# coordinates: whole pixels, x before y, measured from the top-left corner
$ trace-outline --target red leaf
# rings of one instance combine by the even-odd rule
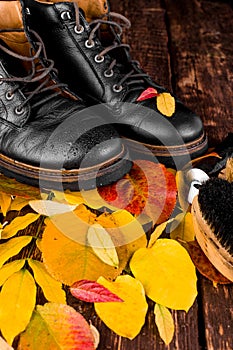
[[[164,165],[142,160],[136,160],[129,174],[125,175],[124,178],[113,184],[98,189],[100,195],[105,201],[118,208],[127,210],[132,214],[137,216],[144,213],[152,219],[154,223],[158,224],[167,220],[171,214],[175,206],[176,202],[177,190],[175,176],[169,171],[168,171]]]
[[[137,101],[141,101],[155,97],[159,95],[158,91],[154,88],[150,88],[152,87],[148,88],[142,92],[140,96],[138,97]]]
[[[70,289],[71,293],[74,297],[82,300],[88,302],[123,302],[123,300],[103,286],[98,283],[94,281],[85,280],[81,280],[76,282],[70,287]]]

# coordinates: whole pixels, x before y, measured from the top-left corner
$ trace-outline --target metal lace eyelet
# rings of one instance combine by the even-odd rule
[[[79,29],[76,25],[74,28],[74,32],[77,34],[82,34],[84,32],[84,28],[81,24],[79,27]]]
[[[15,108],[15,113],[18,115],[22,115],[24,112],[24,108],[23,108],[19,106]]]
[[[122,91],[123,87],[122,85],[118,86],[116,83],[115,86],[114,84],[112,88],[114,92],[118,92],[117,93]]]
[[[3,80],[4,76],[0,74],[0,81],[0,85],[3,84],[3,83],[5,81],[1,80],[2,78]]]
[[[8,101],[12,100],[14,97],[14,93],[13,93],[9,91],[7,92],[6,92],[5,96]]]
[[[102,56],[96,55],[94,59],[96,63],[102,63],[104,60],[105,59],[104,56]]]
[[[91,40],[91,42],[88,40],[86,40],[85,43],[85,47],[87,48],[91,48],[95,46],[95,44],[93,40]]]
[[[64,20],[70,19],[69,20],[71,19],[71,15],[69,11],[65,11],[61,13],[61,18]]]
[[[112,69],[110,70],[108,70],[104,71],[104,76],[108,78],[113,76],[114,73]]]

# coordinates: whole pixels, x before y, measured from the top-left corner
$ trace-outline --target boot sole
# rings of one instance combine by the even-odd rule
[[[48,189],[58,189],[56,190],[68,189],[76,191],[82,189],[87,190],[107,185],[116,181],[123,177],[127,173],[131,170],[132,162],[129,160],[128,153],[123,146],[121,153],[104,164],[99,164],[95,166],[86,168],[68,170],[62,169],[61,170],[55,169],[40,168],[40,167],[29,165],[10,158],[0,153],[0,172],[9,177],[23,183],[38,187],[42,187]]]
[[[130,150],[132,159],[135,159],[139,157],[147,158],[156,157],[158,161],[164,164],[169,167],[173,167],[177,165],[177,164],[181,165],[185,165],[191,159],[197,158],[205,153],[208,149],[208,144],[206,135],[203,133],[199,138],[194,141],[182,145],[174,146],[165,146],[161,145],[155,146],[150,144],[142,143],[129,139],[127,139],[127,145]]]

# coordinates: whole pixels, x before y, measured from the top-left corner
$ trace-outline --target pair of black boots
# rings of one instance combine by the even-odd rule
[[[87,189],[108,184],[119,179],[131,169],[131,159],[151,155],[171,167],[181,159],[181,163],[200,155],[207,150],[207,143],[200,118],[186,107],[174,96],[153,81],[130,56],[129,47],[121,42],[122,28],[130,23],[121,15],[109,12],[106,5],[102,16],[87,23],[84,11],[74,2],[43,2],[32,0],[0,1],[0,50],[1,54],[0,71],[0,136],[0,171],[6,175],[30,184],[53,188]]]

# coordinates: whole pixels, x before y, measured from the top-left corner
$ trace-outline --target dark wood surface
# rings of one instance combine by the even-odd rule
[[[131,30],[125,34],[125,39],[132,47],[133,57],[141,62],[146,71],[160,84],[170,89],[192,109],[196,111],[202,118],[212,147],[217,144],[230,132],[233,132],[233,100],[232,96],[233,86],[233,14],[231,1],[191,0],[111,0],[112,10],[121,13],[129,18],[133,24]],[[101,334],[98,350],[175,350],[233,350],[233,285],[213,287],[212,283],[203,277],[199,276],[198,287],[198,296],[193,306],[187,314],[181,311],[173,312],[176,326],[174,339],[169,346],[165,346],[159,336],[154,322],[153,303],[151,303],[146,322],[140,334],[132,341],[118,336],[109,330],[96,315],[92,306],[79,302],[69,295],[68,302],[96,326]],[[27,231],[28,235],[38,229],[36,225],[31,225]]]

